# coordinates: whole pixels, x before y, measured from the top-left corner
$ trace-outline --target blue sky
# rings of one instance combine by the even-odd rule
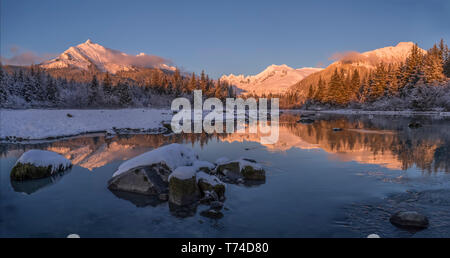
[[[441,38],[450,42],[450,0],[412,1],[393,0],[389,1],[253,1],[249,0],[233,1],[143,1],[87,0],[68,1],[2,0],[1,5],[1,56],[6,57],[14,56],[14,50],[29,51],[39,56],[49,56],[63,52],[69,47],[83,42],[90,38],[101,45],[133,54],[143,52],[168,58],[184,70],[199,72],[203,69],[209,74],[216,78],[222,74],[234,73],[255,74],[272,64],[285,64],[297,68],[330,63],[329,57],[334,53],[345,51],[364,51],[396,44],[401,41],[414,41],[424,48],[430,47]]]

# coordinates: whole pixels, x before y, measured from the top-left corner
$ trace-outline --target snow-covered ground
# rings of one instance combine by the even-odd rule
[[[351,115],[355,114],[378,115],[400,115],[404,116],[419,115],[424,115],[441,116],[446,117],[450,116],[450,112],[432,111],[415,111],[411,110],[395,111],[382,111],[360,110],[348,109],[326,110],[316,110],[318,111],[310,110],[292,110],[286,109],[288,110],[281,110],[284,112],[291,112],[314,113],[319,113],[342,114],[346,114]]]
[[[45,139],[51,137],[58,137],[71,136],[86,133],[104,131],[108,131],[112,132],[113,128],[122,129],[127,128],[148,130],[162,128],[162,121],[171,121],[172,115],[171,110],[153,109],[128,109],[106,110],[58,110],[30,109],[28,110],[0,110],[0,138],[14,137],[32,140],[41,139]]]

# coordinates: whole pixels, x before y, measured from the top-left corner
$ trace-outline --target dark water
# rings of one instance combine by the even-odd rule
[[[86,136],[46,143],[14,144],[0,144],[1,155],[0,236],[25,236],[64,237],[74,232],[82,237],[343,237],[365,237],[371,233],[378,233],[384,237],[407,236],[450,236],[450,227],[446,223],[450,207],[448,198],[450,163],[450,119],[428,117],[360,116],[316,115],[314,124],[298,124],[299,115],[295,113],[286,113],[281,116],[280,141],[274,145],[260,145],[258,136],[245,134],[219,135],[134,135],[106,138],[102,135]],[[179,218],[167,203],[161,203],[133,195],[112,193],[106,187],[106,183],[118,166],[125,160],[157,147],[172,142],[182,143],[192,146],[198,152],[201,159],[213,162],[218,158],[225,156],[229,158],[249,157],[263,163],[267,174],[266,183],[253,186],[227,185],[224,217],[218,220],[208,219],[199,214],[208,207],[201,204],[191,210],[189,217]],[[50,150],[63,154],[76,165],[64,174],[56,177],[20,183],[10,181],[9,172],[22,152],[33,148]],[[418,209],[430,218],[430,228],[420,232],[409,232],[397,229],[388,222],[389,214],[406,205],[410,209]],[[410,189],[422,193],[438,192],[437,197],[425,200],[403,197]],[[418,120],[424,127],[417,129],[409,129],[407,124]],[[337,127],[344,129],[339,132],[332,131]]]

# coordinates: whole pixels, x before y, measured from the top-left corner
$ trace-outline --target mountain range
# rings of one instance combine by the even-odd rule
[[[221,81],[225,81],[239,89],[239,90],[245,94],[254,94],[259,95],[272,93],[273,94],[280,94],[285,93],[288,88],[297,82],[300,81],[311,74],[322,70],[322,68],[315,68],[307,67],[298,69],[294,69],[284,64],[282,65],[270,65],[265,70],[258,74],[249,76],[232,74],[228,75],[223,75],[220,79]]]
[[[175,67],[169,65],[169,61],[161,57],[141,53],[137,55],[130,55],[117,50],[107,48],[95,43],[88,39],[86,42],[69,48],[56,58],[42,63],[41,67],[49,69],[68,68],[75,68],[85,70],[93,69],[102,72],[116,73],[120,71],[129,71],[140,68],[158,68],[166,70],[175,70]]]
[[[347,52],[334,55],[333,58],[337,60],[324,69],[301,80],[289,87],[289,91],[297,93],[301,98],[306,97],[310,86],[314,86],[317,85],[319,80],[329,81],[332,75],[335,70],[342,70],[346,73],[355,69],[359,72],[360,76],[365,76],[381,62],[385,64],[398,64],[402,62],[405,62],[414,44],[413,42],[401,42],[394,46],[390,46],[369,51],[361,53],[355,52]],[[427,51],[419,48],[419,49],[424,55]]]
[[[374,68],[378,63],[383,62],[387,64],[404,62],[414,44],[413,42],[401,42],[394,46],[390,46],[361,53],[352,51],[336,54],[332,58],[337,60],[324,69],[320,68],[307,67],[296,69],[288,66],[284,64],[280,65],[270,65],[260,73],[255,75],[236,75],[232,74],[220,76],[220,80],[228,83],[236,88],[238,93],[245,94],[265,95],[272,94],[282,94],[292,90],[299,92],[301,95],[305,95],[309,85],[315,85],[319,78],[328,80],[334,70],[342,68],[349,69],[353,67],[364,72]],[[86,42],[69,48],[57,57],[51,60],[41,63],[41,67],[49,69],[70,68],[82,70],[89,70],[93,69],[102,72],[108,72],[114,74],[121,71],[132,71],[141,68],[157,68],[168,71],[174,71],[176,68],[170,65],[170,61],[164,58],[143,53],[136,55],[127,54],[120,51],[107,48],[95,43],[88,39]],[[425,53],[426,51],[422,49],[420,50]]]

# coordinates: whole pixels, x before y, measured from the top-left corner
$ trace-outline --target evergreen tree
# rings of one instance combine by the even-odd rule
[[[329,102],[335,104],[340,104],[338,105],[346,104],[347,100],[344,84],[343,78],[342,76],[343,74],[342,69],[340,73],[338,72],[337,68],[336,68],[330,80],[328,88],[328,93],[326,97],[328,103]]]
[[[129,87],[126,82],[119,82],[117,86],[117,91],[119,99],[119,102],[121,106],[127,106],[131,103],[132,99],[130,94]]]
[[[46,81],[47,97],[48,101],[53,104],[57,104],[58,94],[58,88],[53,78],[48,73]]]
[[[384,63],[380,63],[377,67],[373,76],[372,79],[370,86],[370,95],[369,99],[373,101],[381,97],[385,94],[387,87],[387,72]]]
[[[321,76],[319,79],[318,85],[318,89],[317,87],[316,93],[314,97],[315,100],[319,102],[325,102],[325,94],[326,88],[325,81],[321,79],[323,78]]]
[[[22,72],[23,82],[22,95],[25,101],[30,103],[31,102],[34,100],[34,96],[36,95],[36,91],[34,83],[31,80],[29,76],[24,76],[24,74]]]
[[[358,69],[355,68],[352,75],[350,83],[350,100],[355,101],[357,100],[357,97],[360,85],[361,84],[360,77]]]
[[[112,81],[110,76],[108,72],[107,72],[104,78],[103,83],[103,92],[105,96],[106,97],[107,97],[111,96],[112,92]]]
[[[92,106],[92,105],[96,104],[97,99],[99,94],[98,93],[98,89],[99,85],[98,83],[97,76],[95,75],[93,75],[91,83],[88,86],[88,105]]]
[[[315,96],[314,92],[312,83],[309,87],[307,96],[307,100],[313,100],[314,98],[314,94]]]
[[[423,62],[423,55],[420,50],[417,44],[414,44],[407,59],[406,60],[405,69],[403,75],[403,83],[404,85],[408,85],[411,87],[415,85],[423,76],[422,64]]]
[[[439,82],[444,80],[443,67],[444,62],[443,57],[443,52],[435,45],[428,51],[423,60],[423,66],[424,78],[426,83],[429,83],[437,81]]]
[[[207,85],[206,77],[204,71],[205,70],[202,70],[200,80],[200,86],[199,84],[200,89],[204,92],[206,91],[206,83]]]
[[[197,88],[197,82],[195,73],[193,72],[191,77],[190,80],[188,87],[189,92],[191,92]]]
[[[0,62],[0,106],[4,106],[2,105],[7,101],[8,97],[8,92],[6,80],[6,76],[3,70],[2,64]]]

